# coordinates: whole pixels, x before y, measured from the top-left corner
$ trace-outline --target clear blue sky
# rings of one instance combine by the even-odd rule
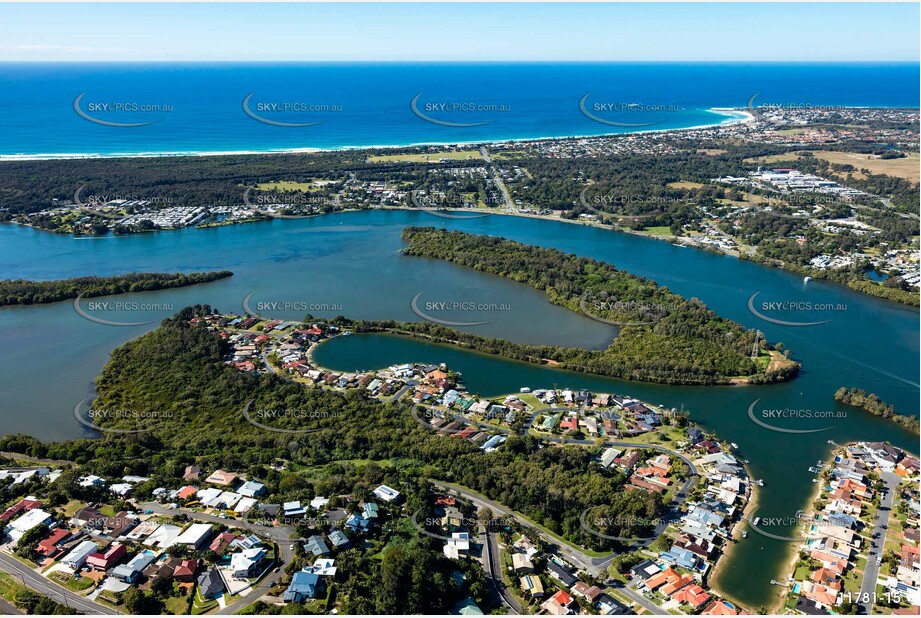
[[[878,61],[919,59],[919,9],[918,3],[713,4],[242,4],[22,4],[0,4],[0,60],[198,60],[203,61],[510,60],[567,60],[590,61],[633,60]]]

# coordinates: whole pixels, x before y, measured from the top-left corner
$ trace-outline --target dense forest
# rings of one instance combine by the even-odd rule
[[[368,163],[367,159],[379,150],[346,150],[337,152],[302,154],[230,155],[197,157],[103,158],[74,160],[12,161],[0,162],[0,220],[9,219],[13,214],[35,212],[71,201],[80,186],[85,195],[155,196],[166,206],[189,206],[240,205],[245,187],[279,180],[305,183],[314,179],[340,181],[351,175],[359,180],[389,178],[397,181],[409,179],[418,180],[425,176],[426,164],[405,162],[383,163]],[[472,164],[460,161],[455,166]]]
[[[50,303],[76,298],[81,295],[88,298],[135,292],[141,292],[183,287],[210,282],[232,276],[231,271],[213,271],[202,273],[135,273],[106,277],[87,276],[61,280],[42,281],[24,280],[0,280],[0,306],[13,305],[24,305]]]
[[[914,433],[919,434],[919,418],[896,413],[893,406],[883,401],[876,395],[857,388],[840,387],[835,393],[834,397],[836,401],[856,407],[876,416],[889,419]]]
[[[733,377],[747,377],[753,382],[784,380],[795,375],[799,366],[791,361],[771,373],[761,371],[751,355],[758,334],[736,323],[718,316],[697,299],[686,299],[651,281],[619,270],[604,262],[498,238],[430,228],[411,227],[404,230],[403,238],[410,244],[403,251],[407,255],[441,259],[524,283],[544,292],[550,301],[576,311],[619,324],[619,335],[605,351],[561,347],[524,345],[459,333],[431,323],[400,325],[391,322],[388,328],[430,335],[444,341],[454,340],[482,351],[532,362],[555,361],[565,368],[621,378],[669,383],[698,384],[728,383]]]

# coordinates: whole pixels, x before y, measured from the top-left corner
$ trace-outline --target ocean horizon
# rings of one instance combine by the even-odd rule
[[[5,86],[6,118],[0,129],[0,160],[133,156],[139,157],[307,152],[361,148],[385,148],[588,137],[715,126],[743,120],[748,105],[918,108],[918,63],[909,62],[872,63],[638,62],[602,63],[414,63],[408,62],[364,63],[260,63],[4,62],[0,64],[0,82]]]

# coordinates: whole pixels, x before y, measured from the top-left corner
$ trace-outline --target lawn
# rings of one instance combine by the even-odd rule
[[[171,615],[182,615],[188,613],[188,596],[183,595],[181,596],[171,596],[164,601],[164,605],[167,613]]]
[[[669,226],[651,226],[653,227],[648,227],[641,231],[653,235],[662,236],[673,237],[674,235]]]
[[[704,184],[695,182],[687,181],[679,181],[677,182],[668,183],[667,186],[671,188],[686,189],[697,189],[701,188],[705,186]]]
[[[921,170],[918,153],[906,153],[907,157],[896,159],[882,159],[874,155],[859,153],[831,151],[811,151],[815,157],[834,164],[849,164],[858,170],[866,169],[875,174],[883,174],[906,179],[913,183],[918,184],[921,177]],[[745,159],[746,162],[759,163],[775,163],[779,161],[794,161],[802,157],[800,152],[790,152],[781,154]],[[858,171],[853,174],[859,178],[863,175]],[[843,177],[847,174],[843,173],[839,175]]]
[[[458,160],[468,160],[481,158],[481,153],[477,150],[463,150],[459,151],[451,151],[431,153],[404,153],[388,155],[378,155],[369,157],[367,162],[372,163],[412,162],[419,163],[438,163],[441,159]]]
[[[15,600],[17,592],[22,589],[22,586],[13,579],[13,577],[5,573],[0,572],[0,596],[12,603]]]
[[[256,189],[263,191],[294,192],[296,191],[307,192],[319,190],[323,181],[306,182],[286,181],[276,181],[272,182],[261,183],[256,185]],[[329,184],[330,181],[326,181],[325,184]]]
[[[218,606],[217,601],[205,599],[200,595],[200,589],[196,587],[195,595],[193,599],[192,610],[191,609],[193,615],[199,615],[205,613]],[[181,613],[186,613],[184,609]],[[243,613],[248,613],[244,611]]]
[[[91,588],[96,584],[93,579],[86,577],[75,578],[67,573],[61,572],[51,573],[50,579],[51,579],[63,585],[70,590],[77,592],[81,592]]]

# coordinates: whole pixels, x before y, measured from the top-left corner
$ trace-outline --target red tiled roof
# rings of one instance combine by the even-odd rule
[[[567,606],[573,602],[572,596],[566,592],[562,590],[558,590],[558,592],[551,597],[554,600],[561,605]]]

